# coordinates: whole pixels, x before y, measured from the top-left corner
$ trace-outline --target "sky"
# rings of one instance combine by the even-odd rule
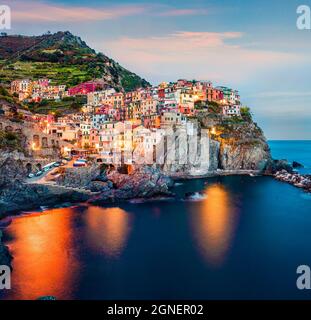
[[[124,0],[107,1],[93,0],[0,0],[0,4],[10,5],[12,13],[12,28],[8,33],[13,34],[38,35],[48,31],[54,32],[68,30],[84,39],[89,46],[103,53],[117,61],[122,65],[154,84],[164,81],[172,81],[182,78],[213,81],[214,85],[225,85],[240,91],[242,103],[251,108],[256,122],[262,127],[268,139],[311,139],[311,30],[298,30],[296,25],[297,17],[297,7],[302,4],[311,6],[311,0],[249,0],[174,0],[170,1]]]

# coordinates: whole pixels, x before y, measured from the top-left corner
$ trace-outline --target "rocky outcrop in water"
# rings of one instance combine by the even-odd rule
[[[169,189],[174,185],[172,179],[165,175],[158,169],[147,166],[140,166],[135,168],[131,174],[122,174],[115,170],[107,174],[107,179],[113,184],[113,188],[107,190],[107,186],[105,184],[105,190],[101,190],[100,194],[89,201],[90,203],[113,202],[137,198],[149,198],[161,196],[173,196]]]
[[[285,170],[283,170],[275,173],[274,177],[278,180],[284,182],[288,183],[295,186],[296,187],[301,188],[307,191],[307,192],[311,192],[311,175],[301,175],[297,173],[291,173]]]
[[[293,161],[292,165],[294,169],[295,168],[303,168],[304,166],[300,163],[296,161]]]
[[[291,173],[293,172],[293,166],[286,160],[285,159],[281,160],[274,160],[270,159],[266,164],[265,169],[264,167],[263,173],[266,175],[275,175],[277,172],[284,171]]]

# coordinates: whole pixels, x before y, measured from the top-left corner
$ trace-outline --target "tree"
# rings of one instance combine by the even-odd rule
[[[245,106],[244,106],[240,108],[241,115],[244,120],[248,121],[252,121],[252,115],[249,107]]]

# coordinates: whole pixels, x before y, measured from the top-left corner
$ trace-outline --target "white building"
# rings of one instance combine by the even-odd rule
[[[241,115],[240,106],[238,105],[225,105],[227,106],[223,106],[223,114],[226,116],[239,116]]]
[[[185,124],[186,122],[186,118],[182,113],[176,112],[162,112],[161,115],[161,127],[163,128],[172,127],[173,125],[177,126],[181,126]]]
[[[107,97],[112,95],[117,92],[112,88],[106,90],[93,92],[87,94],[87,104],[91,106],[100,106],[103,102],[103,101],[107,99]]]

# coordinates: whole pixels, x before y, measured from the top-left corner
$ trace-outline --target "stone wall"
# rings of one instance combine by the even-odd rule
[[[60,149],[64,143],[61,139],[54,135],[47,134],[43,132],[38,128],[38,124],[24,121],[25,122],[15,122],[11,121],[4,116],[0,116],[0,130],[17,133],[22,137],[23,146],[28,156],[37,157],[55,157],[59,155]]]

